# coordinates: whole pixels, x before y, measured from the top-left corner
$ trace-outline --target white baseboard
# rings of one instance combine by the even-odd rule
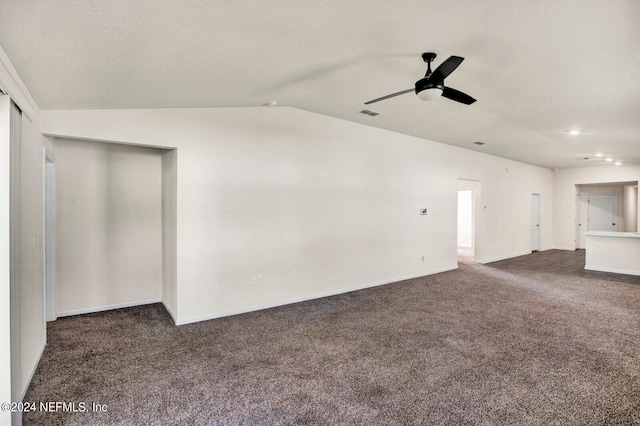
[[[553,249],[559,250],[574,251],[577,249],[575,247],[563,246],[554,246]]]
[[[427,276],[458,269],[457,265],[411,276],[399,277],[394,279],[375,282],[343,289],[321,293],[311,295],[263,305],[258,305],[234,310],[219,312],[203,315],[185,318],[177,321],[173,318],[176,325],[183,325],[193,323],[246,313],[266,309],[323,298],[351,292],[379,286],[416,278]]]
[[[502,260],[504,260],[512,258],[530,254],[533,253],[530,251],[525,251],[523,252],[515,253],[503,256],[487,259],[476,259],[476,262],[481,264],[485,264]]]
[[[588,266],[588,265],[583,269],[593,271],[613,273],[629,275],[640,276],[640,271],[636,270],[630,270],[611,268],[606,267]]]
[[[130,307],[163,302],[159,297],[154,299],[150,299],[128,302],[117,304],[100,306],[80,309],[60,312],[56,313],[58,318],[68,316],[78,315],[98,312],[110,310]]]

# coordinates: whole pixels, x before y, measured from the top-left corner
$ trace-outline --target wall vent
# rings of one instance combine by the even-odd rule
[[[361,110],[360,113],[371,116],[375,116],[380,115],[378,114],[380,113],[369,110],[364,109],[366,110]]]

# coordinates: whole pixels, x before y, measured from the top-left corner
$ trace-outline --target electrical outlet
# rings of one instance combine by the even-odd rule
[[[421,258],[422,261],[424,261],[424,254]]]
[[[262,274],[258,274],[257,277],[257,283],[258,285],[262,284],[263,280],[263,278]]]
[[[251,283],[252,285],[256,285],[257,281],[257,274],[256,276],[255,274],[251,276]]]

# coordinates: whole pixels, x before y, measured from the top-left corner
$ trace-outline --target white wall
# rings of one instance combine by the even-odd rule
[[[479,243],[476,258],[481,262],[530,253],[530,208],[531,192],[542,193],[542,249],[551,247],[552,173],[548,170],[291,108],[225,108],[217,109],[112,110],[92,111],[43,111],[43,132],[50,135],[177,148],[177,323],[182,323],[216,317],[457,268],[457,178],[476,180],[482,183],[482,214],[477,218]],[[262,275],[262,284],[252,284],[252,276]],[[419,208],[428,207],[429,215],[420,216]]]
[[[604,235],[586,235],[585,269],[590,270],[640,276],[640,236],[634,233],[627,232],[623,233]]]
[[[638,232],[638,210],[640,207],[638,199],[638,186],[636,182],[636,185],[624,185],[624,223],[625,231],[630,232]]]
[[[161,149],[75,140],[55,139],[54,146],[56,158],[57,276],[57,316],[62,316],[159,301],[162,293],[162,258]]]
[[[162,151],[162,299],[165,306],[176,322],[177,316],[177,217],[177,149],[166,149]]]
[[[553,224],[554,229],[553,246],[560,249],[575,250],[575,218],[576,214],[575,203],[576,185],[640,181],[640,166],[622,166],[607,165],[603,166],[563,169],[553,172],[554,203]],[[582,228],[587,228],[585,223]]]

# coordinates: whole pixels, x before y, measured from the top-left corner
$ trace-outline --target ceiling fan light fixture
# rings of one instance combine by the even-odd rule
[[[429,77],[426,77],[419,80],[415,83],[415,92],[418,98],[424,101],[430,101],[437,98],[441,96],[443,92],[444,86],[441,82],[433,82],[429,80]]]
[[[422,90],[416,93],[418,98],[423,101],[430,101],[435,99],[441,96],[443,91],[444,90],[440,87],[431,87]]]

